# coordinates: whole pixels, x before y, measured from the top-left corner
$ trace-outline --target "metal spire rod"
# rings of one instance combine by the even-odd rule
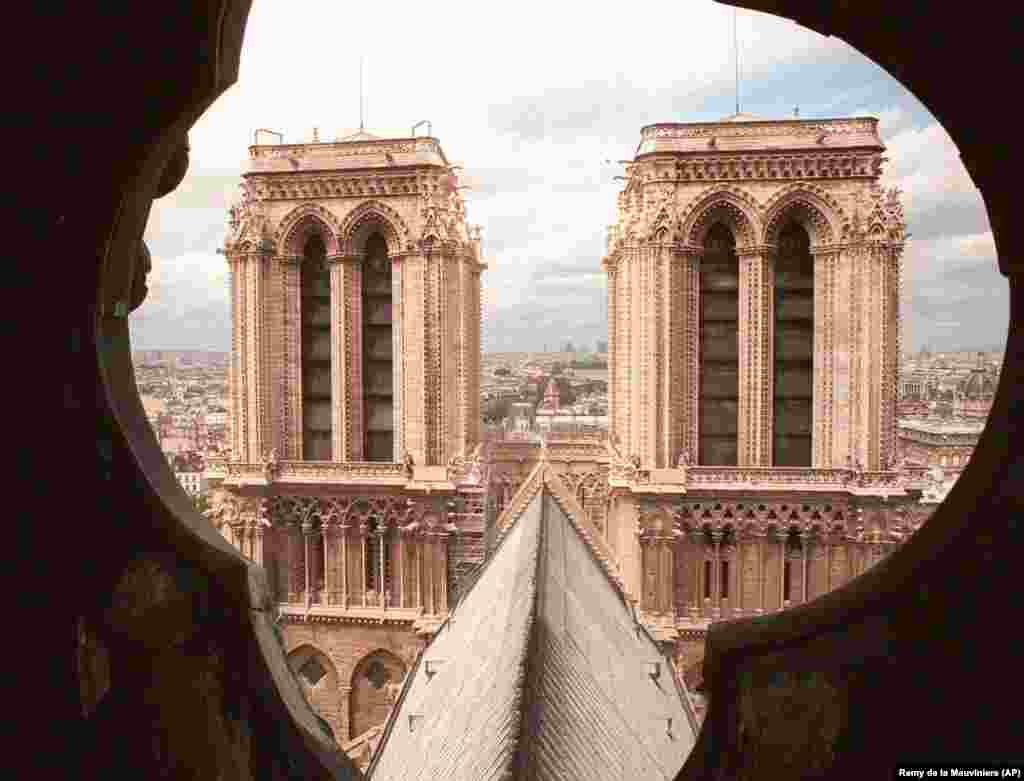
[[[360,115],[360,131],[364,131],[364,115],[363,76],[363,58],[361,55],[360,60],[360,72],[359,81],[360,103],[359,109]]]
[[[739,86],[739,73],[740,69],[739,62],[737,29],[737,10],[734,6],[733,21],[734,43],[735,63],[736,75],[735,79],[736,89],[736,114],[738,115],[740,111]]]

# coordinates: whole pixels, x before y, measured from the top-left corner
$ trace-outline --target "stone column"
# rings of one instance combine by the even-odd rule
[[[758,554],[758,578],[759,584],[758,588],[759,592],[759,600],[756,612],[759,615],[763,614],[765,607],[765,584],[764,561],[765,547],[767,543],[767,536],[763,533],[757,535],[756,542]]]
[[[746,544],[741,547],[738,537],[733,550],[733,561],[730,567],[731,570],[730,575],[732,582],[731,592],[733,595],[730,601],[733,615],[743,615],[745,611],[744,608],[743,579],[743,569],[745,564]]]
[[[832,539],[833,541],[832,532],[826,532],[823,538],[825,547],[826,574],[825,589],[825,593],[832,591],[832,573],[833,559],[832,554],[833,546]]]
[[[353,331],[351,292],[352,269],[356,261],[355,257],[336,254],[327,257],[329,270],[331,303],[331,365],[332,427],[332,461],[347,461],[352,448],[349,439],[351,393],[347,393],[352,366],[352,355],[351,338],[362,331]]]
[[[424,612],[427,602],[424,588],[423,571],[424,545],[424,538],[422,534],[417,532],[414,538],[415,542],[416,556],[416,604],[415,606],[419,608],[421,613]]]
[[[248,305],[245,312],[248,352],[243,387],[246,394],[248,426],[247,456],[249,461],[260,459],[272,446],[273,419],[270,380],[271,375],[267,310],[272,307],[269,297],[272,253],[269,246],[261,242],[259,248],[248,256],[246,280]]]
[[[284,300],[283,368],[281,392],[284,410],[283,430],[284,434],[283,453],[285,459],[298,460],[302,459],[303,435],[301,350],[301,267],[302,257],[298,255],[287,255],[279,258],[283,273]]]
[[[618,374],[620,370],[620,362],[617,353],[618,344],[617,331],[619,313],[618,304],[618,290],[619,284],[617,259],[611,255],[602,260],[602,265],[607,275],[608,359],[608,393],[609,431],[613,437],[619,434],[619,418],[617,407],[619,397],[618,388]]]
[[[740,264],[739,275],[739,400],[738,449],[740,466],[770,466],[772,454],[773,384],[773,325],[774,246],[736,248]]]
[[[333,604],[336,590],[336,574],[332,565],[336,555],[332,548],[333,528],[326,520],[321,522],[321,533],[324,553],[322,562],[324,586],[320,601],[324,604]]]
[[[692,575],[692,592],[690,610],[691,621],[697,623],[701,603],[700,582],[700,569],[703,557],[703,542],[702,535],[699,530],[690,530],[688,537],[691,544],[689,552],[691,561]]]
[[[670,447],[668,467],[674,467],[680,453],[688,451],[691,463],[696,463],[699,439],[699,420],[698,407],[700,364],[700,275],[699,270],[702,248],[679,243],[672,246],[670,265],[670,278],[666,285],[670,295],[670,303],[667,328],[668,332],[668,365],[665,378],[669,384],[668,398],[669,408],[673,413],[668,421]]]
[[[712,532],[712,536],[714,548],[714,556],[711,576],[712,578],[712,605],[713,603],[712,617],[716,620],[721,618],[721,603],[720,572],[721,552],[720,548],[722,536],[722,532],[716,529]]]
[[[360,523],[359,528],[359,533],[361,556],[361,571],[359,581],[361,588],[361,603],[362,607],[367,607],[367,593],[368,585],[366,581],[366,573],[368,528],[365,523]]]
[[[785,609],[789,596],[785,588],[785,570],[787,561],[786,540],[786,536],[784,533],[779,535],[780,553],[780,578],[779,583],[780,603],[779,610]]]
[[[342,561],[341,575],[342,585],[342,592],[341,603],[343,608],[347,610],[349,602],[349,564],[348,547],[347,543],[349,535],[350,524],[342,522],[339,527],[342,549],[341,555]]]
[[[672,538],[664,535],[661,539],[661,558],[662,590],[663,594],[662,599],[662,606],[663,612],[669,615],[674,614],[673,605],[673,571],[674,573],[673,561]]]
[[[845,425],[849,393],[849,340],[843,326],[841,289],[838,285],[839,249],[827,246],[812,247],[814,276],[813,389],[812,433],[812,465],[816,468],[835,468],[845,465],[845,458],[841,457],[842,448],[835,436],[838,426]]]
[[[440,600],[439,613],[444,614],[448,611],[447,566],[448,540],[450,535],[449,531],[438,535],[438,565],[440,584]]]
[[[385,549],[386,541],[386,532],[383,521],[379,521],[376,531],[378,539],[378,568],[376,588],[380,607],[384,607],[385,579],[385,567],[386,553]]]
[[[303,540],[305,583],[305,595],[304,600],[307,610],[312,601],[313,585],[311,578],[311,557],[310,544],[312,533],[312,525],[307,521],[303,522],[301,528],[303,536]]]
[[[406,608],[406,590],[408,585],[406,581],[406,554],[405,550],[406,546],[407,533],[400,522],[398,528],[398,562],[397,566],[398,580],[399,608]]]
[[[259,566],[264,566],[264,535],[265,529],[261,521],[257,520],[253,535],[254,539],[254,560]]]
[[[810,534],[807,530],[800,532],[802,552],[802,603],[806,603],[808,596],[808,546],[810,539]]]

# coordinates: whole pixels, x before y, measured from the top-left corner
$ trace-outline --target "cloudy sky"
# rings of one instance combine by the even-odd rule
[[[485,257],[485,351],[554,349],[569,339],[587,348],[606,335],[606,287],[599,265],[622,171],[614,162],[634,156],[641,126],[657,121],[712,121],[734,113],[736,100],[731,8],[700,0],[687,0],[628,16],[602,12],[600,4],[517,2],[499,14],[487,3],[402,4],[342,3],[333,0],[255,0],[247,27],[239,80],[200,120],[191,132],[191,166],[180,188],[155,204],[145,236],[154,258],[147,301],[130,318],[136,349],[229,349],[230,328],[225,261],[216,252],[226,233],[226,217],[255,128],[280,130],[289,144],[311,140],[314,126],[324,141],[349,133],[359,124],[359,60],[364,57],[366,130],[385,136],[407,135],[414,121],[429,119],[450,160],[464,165],[469,221],[482,225]],[[791,117],[797,105],[802,118],[877,115],[890,162],[882,184],[902,187],[910,234],[904,268],[904,344],[913,349],[1000,349],[1006,342],[1008,287],[995,268],[995,249],[984,208],[947,133],[906,89],[847,44],[768,15],[738,13],[741,110],[767,118]]]

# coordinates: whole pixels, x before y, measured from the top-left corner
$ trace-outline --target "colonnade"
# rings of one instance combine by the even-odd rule
[[[899,543],[889,541],[871,540],[841,532],[789,531],[737,532],[728,528],[688,530],[681,536],[645,533],[640,539],[643,579],[641,584],[640,609],[648,615],[673,615],[678,619],[700,622],[762,614],[804,603],[838,587],[863,573],[889,554]]]
[[[447,560],[449,531],[423,527],[412,529],[380,523],[315,523],[306,521],[267,526],[255,522],[231,526],[229,540],[243,555],[266,567],[280,603],[328,606],[343,608],[417,609],[426,614],[445,614],[448,608]]]

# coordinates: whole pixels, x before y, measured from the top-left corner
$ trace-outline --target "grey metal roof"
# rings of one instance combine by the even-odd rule
[[[573,779],[674,778],[695,743],[694,725],[666,660],[648,634],[636,626],[630,609],[544,484],[513,524],[465,598],[425,651],[396,706],[370,772],[373,781],[397,779]],[[657,678],[651,676],[651,663],[659,665]]]

